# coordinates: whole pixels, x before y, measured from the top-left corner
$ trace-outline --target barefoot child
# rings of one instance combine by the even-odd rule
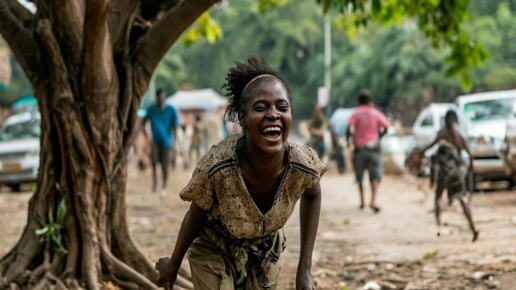
[[[449,110],[445,116],[445,127],[439,131],[435,140],[419,152],[422,157],[425,151],[439,143],[438,151],[432,157],[432,165],[437,171],[437,183],[435,195],[435,214],[437,225],[441,226],[440,213],[440,201],[445,188],[447,191],[449,205],[457,198],[460,202],[473,235],[472,242],[476,241],[479,233],[473,220],[469,201],[466,196],[467,191],[466,186],[466,178],[468,169],[461,156],[461,151],[464,150],[469,154],[469,169],[472,170],[473,162],[467,143],[465,139],[460,132],[458,126],[458,120],[455,111]]]

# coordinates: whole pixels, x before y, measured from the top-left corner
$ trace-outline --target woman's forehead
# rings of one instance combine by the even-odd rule
[[[247,88],[246,93],[248,93],[248,97],[255,95],[259,92],[262,91],[273,91],[276,93],[288,95],[288,93],[287,89],[285,85],[281,80],[274,78],[265,78],[259,80],[248,89]]]

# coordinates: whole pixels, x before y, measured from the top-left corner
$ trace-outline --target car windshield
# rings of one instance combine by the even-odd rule
[[[490,120],[499,119],[503,119],[507,118],[513,103],[513,98],[506,98],[504,99],[499,99],[483,101],[469,103],[464,106],[464,115],[468,121],[472,122],[476,122]]]
[[[31,121],[26,121],[18,123],[11,124],[6,126],[1,133],[0,140],[5,141],[20,139],[31,137],[39,138],[41,133],[40,124],[39,120],[29,120]]]

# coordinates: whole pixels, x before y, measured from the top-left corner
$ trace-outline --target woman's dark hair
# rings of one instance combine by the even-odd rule
[[[290,89],[286,82],[277,71],[271,68],[264,58],[260,57],[252,56],[248,58],[246,63],[235,62],[235,67],[231,68],[226,76],[226,83],[221,87],[227,91],[226,96],[230,99],[225,113],[225,118],[226,120],[238,123],[238,113],[245,108],[244,107],[248,100],[243,93],[245,87],[254,77],[264,74],[269,74],[279,79],[283,84],[287,92],[289,100],[292,101],[291,98]],[[251,90],[247,89],[246,92]]]

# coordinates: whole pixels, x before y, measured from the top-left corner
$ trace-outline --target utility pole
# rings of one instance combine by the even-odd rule
[[[331,24],[329,15],[325,15],[324,32],[324,87],[325,87],[328,99],[328,102],[326,106],[326,114],[328,117],[331,113],[331,76],[330,72],[331,66]]]

